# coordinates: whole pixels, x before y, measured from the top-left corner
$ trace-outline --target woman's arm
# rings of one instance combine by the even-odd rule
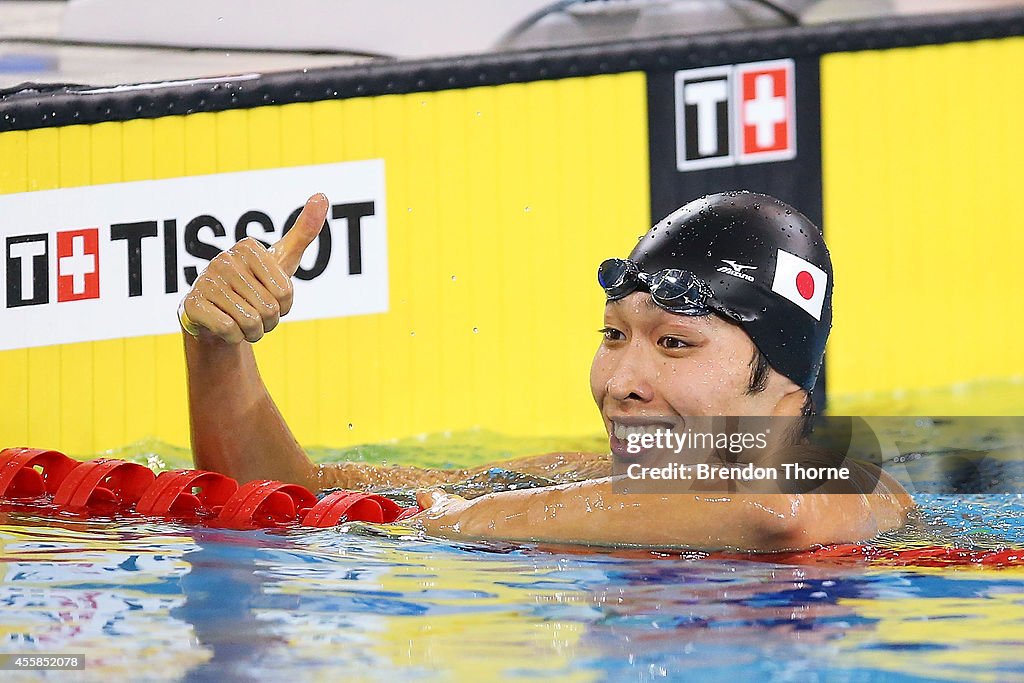
[[[491,494],[469,501],[437,491],[421,492],[418,501],[427,510],[415,517],[430,535],[456,539],[470,539],[712,549],[728,548],[746,551],[777,551],[809,548],[813,545],[868,540],[881,530],[868,494],[670,494],[615,494],[610,477],[559,486]]]

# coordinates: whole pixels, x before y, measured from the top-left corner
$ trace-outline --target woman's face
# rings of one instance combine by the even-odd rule
[[[615,437],[616,426],[621,426],[679,425],[678,418],[689,416],[765,416],[775,414],[798,414],[804,392],[793,382],[772,369],[764,392],[748,393],[755,347],[749,336],[738,325],[732,324],[715,315],[687,316],[670,313],[656,306],[647,292],[635,292],[605,306],[604,337],[594,357],[591,372],[591,389],[611,438],[612,452],[624,443]]]

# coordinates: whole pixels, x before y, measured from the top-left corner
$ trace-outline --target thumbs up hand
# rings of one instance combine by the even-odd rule
[[[276,327],[281,317],[288,313],[293,304],[293,288],[291,280],[307,247],[316,239],[325,223],[329,202],[323,194],[318,193],[309,198],[291,230],[269,249],[253,238],[245,238],[213,259],[205,270],[197,279],[179,307],[179,319],[185,332],[200,338],[218,338],[230,344],[237,344],[244,340],[254,343]]]

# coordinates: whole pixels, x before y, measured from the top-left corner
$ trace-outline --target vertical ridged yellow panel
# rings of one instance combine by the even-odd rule
[[[287,415],[289,424],[300,443],[314,443],[318,441],[318,413],[316,408],[319,380],[316,364],[319,341],[315,321],[305,321],[283,326],[277,335],[273,335],[272,341],[283,346],[284,362],[282,366],[285,371],[282,389],[275,395],[280,397],[282,405],[294,405],[302,407]],[[281,106],[281,165],[286,167],[312,164],[313,152],[312,104],[300,103]],[[295,197],[295,207],[301,206],[307,196]],[[311,188],[308,194],[312,194],[317,189]]]
[[[513,286],[512,295],[519,294],[521,310],[518,319],[528,325],[525,338],[538,340],[540,346],[522,343],[515,318],[508,330],[511,340],[519,340],[507,350],[520,357],[523,383],[514,396],[531,396],[536,378],[563,371],[564,359],[547,344],[567,338],[564,310],[579,303],[570,301],[562,302],[556,315],[549,314],[547,307],[536,304],[549,298],[553,289],[549,279],[565,265],[566,255],[562,250],[550,251],[549,242],[567,228],[559,219],[559,197],[553,183],[537,181],[553,173],[547,166],[552,162],[550,151],[556,144],[558,131],[547,123],[548,116],[558,108],[557,93],[558,81],[538,82],[527,89],[521,113],[522,121],[517,124],[535,133],[518,143],[523,151],[523,177],[528,180],[515,207],[510,207],[508,215],[514,217],[522,216],[523,234],[534,249],[548,251],[547,259],[529,258],[529,252],[522,254],[523,262],[530,265],[518,275],[514,262],[509,265],[505,282]],[[566,390],[587,383],[585,373],[548,388],[546,400],[515,401],[530,410],[516,419],[542,434],[561,434],[564,428],[563,406],[568,405]],[[517,293],[520,275],[528,277],[528,287]],[[577,282],[585,290],[594,283],[584,279]],[[515,240],[517,231],[513,228],[507,235]],[[516,144],[511,134],[509,142]]]
[[[1024,327],[1024,302],[1018,297],[1020,270],[1013,259],[1024,250],[1024,234],[1018,222],[1019,182],[1024,170],[1024,143],[1018,122],[1024,106],[1024,38],[833,55],[822,59],[822,99],[825,227],[836,270],[835,323],[829,346],[828,379],[830,392],[838,394],[939,387],[974,380],[1020,376],[1020,340]]]
[[[186,153],[185,160],[185,174],[190,176],[212,174],[218,172],[217,114],[206,112],[184,116]]]
[[[362,381],[378,381],[386,397],[379,412],[371,412],[373,407],[362,405],[360,399],[363,386],[354,375],[350,386],[348,403],[340,407],[343,414],[351,415],[350,422],[355,426],[347,443],[374,442],[388,432],[406,435],[414,433],[414,424],[411,417],[413,403],[418,400],[436,400],[436,396],[417,396],[414,374],[413,324],[410,289],[413,281],[410,276],[411,252],[408,242],[414,222],[416,207],[411,203],[409,186],[416,181],[412,159],[408,156],[410,140],[405,129],[405,96],[391,95],[373,99],[372,115],[375,128],[374,155],[386,161],[386,198],[389,218],[388,226],[389,313],[382,317],[378,338],[352,335],[333,341],[340,346],[337,362],[354,367],[379,358],[382,364],[379,379],[364,377]],[[362,351],[376,344],[377,351],[354,363]]]
[[[250,136],[248,128],[248,112],[244,110],[230,110],[218,113],[214,119],[215,123],[216,159],[218,173],[225,173],[248,170],[250,166],[248,156]]]
[[[348,318],[332,318],[325,321],[316,321],[313,325],[316,347],[315,363],[318,382],[317,400],[302,409],[314,414],[317,428],[315,444],[339,443],[345,440],[349,416],[339,415],[339,406],[348,404],[348,366],[340,357],[351,331],[347,326]],[[366,131],[371,129],[370,102],[364,98],[346,102],[339,100],[311,104],[310,118],[312,129],[311,164],[327,164],[340,159],[352,159],[358,145],[349,142],[354,130],[346,124],[357,121],[363,124]],[[354,118],[345,115],[356,102],[362,107]],[[361,317],[376,323],[377,315]],[[378,405],[370,405],[367,410],[378,411]],[[370,139],[361,143],[370,146],[374,142]],[[310,187],[310,193],[317,188]]]
[[[357,387],[356,400],[360,409],[371,415],[383,415],[379,358],[367,359],[365,363],[353,364],[343,361],[346,345],[354,338],[380,339],[378,315],[316,321],[315,326],[318,339],[316,369],[319,380],[318,400],[311,408],[315,409],[319,427],[318,444],[334,444],[348,442],[352,438],[348,432],[365,434],[365,424],[357,424],[350,408],[353,404],[351,389]],[[312,163],[327,163],[340,159],[356,160],[370,158],[373,147],[372,100],[360,100],[319,102],[313,105],[312,118],[313,142]]]
[[[438,260],[437,291],[441,325],[437,331],[440,336],[437,381],[443,386],[450,377],[462,377],[464,390],[478,396],[481,388],[475,383],[468,360],[472,355],[474,343],[474,311],[469,293],[477,287],[487,287],[487,283],[473,278],[465,269],[471,258],[475,223],[466,200],[445,201],[454,192],[465,193],[470,169],[465,162],[469,152],[467,144],[468,130],[478,116],[471,105],[473,91],[453,91],[438,94],[433,103],[436,146],[434,167],[437,232],[437,242],[432,249]],[[480,424],[480,407],[473,401],[461,400],[456,392],[440,390],[434,402],[439,413],[435,418],[439,423],[463,426]]]
[[[93,394],[94,405],[93,412],[94,419],[93,430],[94,447],[92,452],[100,452],[124,445],[130,441],[127,430],[127,397],[125,340],[117,339],[94,342],[90,345],[92,349],[95,387]]]
[[[490,87],[468,91],[466,104],[471,116],[466,127],[466,194],[464,202],[469,212],[464,237],[468,255],[456,273],[465,279],[469,294],[472,351],[464,361],[468,390],[471,396],[484,397],[494,390],[493,379],[496,368],[503,367],[502,352],[502,338],[497,325],[500,308],[496,271],[483,254],[497,254],[499,233],[494,228],[498,221],[497,201],[499,164],[484,165],[484,159],[497,159],[499,110],[497,92]],[[498,414],[497,402],[478,399],[468,401],[466,417],[471,427],[488,425],[490,417]]]
[[[536,179],[530,177],[525,157],[527,145],[520,133],[526,126],[528,85],[512,84],[495,90],[494,115],[497,121],[496,158],[500,160],[495,169],[497,221],[483,230],[494,230],[493,263],[484,292],[492,298],[493,313],[488,325],[492,351],[498,352],[493,364],[506,372],[489,373],[488,380],[502,385],[495,402],[500,419],[519,428],[532,424],[530,420],[538,386],[531,370],[536,355],[545,352],[543,336],[538,336],[536,321],[538,294],[541,290],[537,277],[553,255],[546,253],[544,241],[537,241],[536,222],[531,220],[527,209],[534,198],[530,190]],[[533,340],[542,343],[540,349]],[[527,252],[528,244],[534,253]]]
[[[64,426],[61,419],[61,348],[55,346],[28,349],[28,399],[31,410],[27,438],[21,440],[34,445],[64,444]],[[59,132],[56,128],[31,131],[28,136],[28,181],[26,189],[30,191],[56,189],[59,185]]]
[[[73,453],[83,454],[96,452],[96,445],[94,441],[96,413],[102,409],[95,395],[103,391],[94,374],[94,359],[92,343],[79,343],[59,346],[60,358],[60,423],[62,427],[62,447]],[[91,184],[91,135],[86,126],[71,126],[58,129],[59,153],[58,169],[61,187],[74,187]],[[60,230],[81,227],[77,225],[55,225],[52,229]],[[75,306],[78,302],[67,302],[60,305]]]
[[[6,407],[0,413],[0,443],[9,446],[28,444],[29,418],[29,351],[23,349],[0,351],[0,385],[5,395]],[[0,134],[0,194],[27,191],[28,179],[28,134],[22,130]]]
[[[94,429],[95,451],[102,451],[124,445],[134,438],[129,436],[128,423],[128,403],[139,399],[128,394],[128,374],[130,370],[127,361],[126,347],[130,340],[115,339],[92,343],[94,375],[97,386],[94,390]],[[123,127],[121,123],[103,123],[88,127],[90,134],[90,175],[92,184],[104,184],[121,182],[124,176],[123,157],[124,153],[122,133]]]
[[[0,148],[16,160],[2,175],[3,192],[337,162],[381,158],[385,165],[389,299],[387,313],[286,324],[256,346],[263,376],[299,439],[309,445],[347,446],[424,433],[480,427],[517,435],[579,434],[602,429],[589,395],[587,372],[601,325],[602,297],[593,279],[597,263],[608,255],[624,255],[649,223],[646,91],[644,74],[630,74],[291,105],[88,126],[88,135],[53,130],[0,135]],[[29,366],[27,373],[11,369],[11,391],[28,397],[29,413],[9,412],[4,418],[5,440],[98,451],[152,436],[184,446],[188,437],[181,341],[177,334],[1,354],[3,367]],[[74,172],[64,183],[56,171],[60,155],[74,155]],[[71,416],[76,395],[91,396],[90,409]],[[80,366],[72,374],[62,371],[62,355]],[[61,135],[70,135],[66,151],[58,145]]]
[[[161,361],[155,364],[156,416],[156,437],[162,441],[172,443],[182,443],[183,435],[181,425],[187,423],[187,397],[183,358],[183,345],[179,334],[154,336],[154,356]],[[153,178],[158,179],[181,177],[185,175],[187,153],[185,139],[185,117],[173,116],[155,120],[153,130],[154,155],[153,162]],[[179,295],[183,297],[185,292],[183,279],[179,272],[178,279]],[[178,234],[184,229],[179,217]],[[170,217],[155,217],[159,220]]]
[[[437,146],[416,143],[434,137],[437,129],[437,101],[444,93],[418,93],[402,97],[403,135],[405,143],[404,157],[410,169],[406,193],[407,203],[412,212],[407,215],[408,224],[399,224],[390,244],[401,243],[403,273],[394,273],[402,278],[395,279],[397,291],[405,291],[410,305],[408,352],[414,369],[417,385],[425,389],[422,393],[414,391],[409,417],[414,431],[427,431],[423,426],[438,419],[437,409],[441,401],[439,392],[442,325],[446,329],[450,322],[440,297],[442,272],[441,265],[445,229],[439,225],[439,188],[436,170]]]
[[[379,98],[374,117],[378,155],[387,161],[391,302],[377,338],[357,334],[339,339],[338,362],[349,364],[353,375],[380,359],[379,381],[386,393],[384,419],[369,412],[360,397],[364,382],[352,381],[347,415],[354,415],[354,442],[379,438],[359,428],[367,421],[381,425],[381,436],[481,426],[516,434],[567,433],[601,429],[588,395],[587,372],[600,325],[601,297],[593,280],[597,263],[607,255],[624,253],[648,224],[645,114],[642,77],[626,76]],[[614,116],[594,115],[606,101]],[[583,321],[587,327],[573,330],[566,319]],[[592,161],[602,173],[581,172]],[[391,128],[403,132],[399,137],[380,133]],[[391,151],[405,140],[409,149]],[[624,83],[637,88],[624,95]]]
[[[28,158],[27,147],[28,133],[24,131],[13,131],[0,134],[0,157],[5,161],[0,166],[0,193],[6,194],[16,192],[22,192],[27,190],[27,170]]]
[[[141,438],[155,436],[158,430],[157,404],[157,366],[172,360],[158,358],[155,337],[145,336],[125,340],[126,425],[129,439],[133,441]],[[135,120],[121,123],[124,154],[123,159],[123,178],[125,182],[149,180],[154,177],[155,122],[151,120]]]
[[[559,255],[559,263],[544,274],[547,292],[573,292],[575,299],[562,303],[559,321],[551,340],[576,352],[562,354],[558,361],[564,365],[565,380],[559,387],[559,401],[569,410],[579,411],[574,421],[588,423],[598,415],[589,392],[589,367],[599,340],[596,330],[602,327],[604,298],[596,283],[597,266],[603,258],[626,256],[631,235],[644,225],[649,225],[649,205],[637,216],[634,206],[622,209],[621,214],[631,213],[631,217],[626,224],[619,223],[617,201],[603,202],[595,186],[600,173],[606,172],[599,160],[609,163],[617,148],[624,144],[642,144],[636,136],[646,137],[646,121],[630,120],[624,130],[612,115],[607,118],[604,143],[596,146],[592,142],[591,120],[587,110],[594,85],[581,80],[558,81],[555,97],[553,127],[558,133],[553,140],[555,175],[553,186],[558,202],[555,229],[549,232],[547,248]],[[605,225],[606,247],[599,251],[588,248],[595,221]],[[552,411],[547,420],[557,421],[546,430],[550,433],[563,433],[556,423],[564,418],[559,411]],[[649,193],[646,184],[647,167],[631,171],[644,180],[643,194]],[[626,173],[615,173],[625,187],[632,181]],[[615,101],[602,104],[607,115],[616,110]],[[594,173],[574,173],[579,168],[595,169]],[[627,196],[616,188],[608,197]]]

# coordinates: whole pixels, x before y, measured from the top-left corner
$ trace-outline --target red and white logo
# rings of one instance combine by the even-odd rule
[[[62,231],[56,232],[57,264],[57,300],[61,302],[100,298],[99,275],[99,241],[97,228],[76,230]]]
[[[738,102],[736,119],[737,159],[740,163],[755,163],[791,159],[796,157],[794,64],[791,59],[735,66],[736,101]]]
[[[820,320],[828,282],[828,275],[815,265],[789,252],[779,249],[777,253],[776,269],[772,286],[772,290],[803,309],[817,320]]]
[[[699,169],[788,160],[796,157],[796,109],[795,62],[791,59],[780,60],[677,71],[674,75],[676,150],[677,170],[685,172]]]
[[[304,255],[295,277],[296,303],[289,316],[289,321],[325,319],[387,312],[389,304],[384,159],[365,160],[14,193],[0,195],[0,320],[0,351],[51,345],[178,333],[177,308],[183,294],[216,255],[247,234],[274,243],[293,225],[311,186],[329,188],[332,201],[324,229]]]

